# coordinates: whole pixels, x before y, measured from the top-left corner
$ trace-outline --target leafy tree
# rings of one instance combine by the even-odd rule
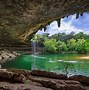
[[[75,35],[75,39],[81,39],[85,37],[83,36],[85,36],[83,32],[79,32],[79,33]]]
[[[79,53],[86,53],[87,49],[87,43],[85,39],[78,39],[77,43],[76,44],[76,51]]]
[[[67,45],[69,51],[75,51],[76,44],[76,40],[72,38],[73,39],[68,40]]]
[[[65,42],[59,41],[59,52],[66,51],[67,51],[67,46]]]
[[[45,38],[44,43],[45,49],[47,52],[56,53],[58,50],[58,43],[56,39],[51,39]]]

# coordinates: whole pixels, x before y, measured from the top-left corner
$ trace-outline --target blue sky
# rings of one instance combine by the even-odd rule
[[[76,18],[76,14],[72,15],[71,15],[67,18],[62,18],[61,21],[61,27],[60,25],[59,29],[56,21],[53,21],[49,26],[48,24],[47,29],[44,33],[44,29],[41,30],[43,31],[40,30],[36,33],[40,34],[45,33],[49,33],[51,35],[55,34],[60,32],[60,33],[64,32],[68,34],[73,31],[74,32],[76,33],[83,32],[87,34],[89,34],[89,14],[85,13],[84,12],[83,16],[80,16],[77,20]]]

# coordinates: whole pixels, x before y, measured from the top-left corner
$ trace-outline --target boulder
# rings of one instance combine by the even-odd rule
[[[42,71],[38,70],[32,70],[31,73],[31,75],[35,76],[39,76],[44,77],[57,79],[63,79],[63,80],[67,79],[67,76],[63,74],[57,74],[53,72]]]

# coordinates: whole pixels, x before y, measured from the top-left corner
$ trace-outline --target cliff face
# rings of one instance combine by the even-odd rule
[[[56,20],[60,21],[61,18],[64,17],[71,15],[71,14],[80,13],[82,15],[83,12],[88,12],[89,10],[89,0],[0,0],[0,45],[3,45],[1,46],[8,44],[15,44],[27,41],[27,37],[29,36],[31,38],[33,34],[37,32],[37,30],[44,27],[50,23],[54,20]],[[75,18],[78,18],[79,14],[77,14],[77,17]]]

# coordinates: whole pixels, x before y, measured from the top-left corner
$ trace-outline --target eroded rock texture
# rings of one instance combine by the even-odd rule
[[[13,69],[15,70],[8,69],[10,70],[2,69],[0,71],[0,90],[89,90],[89,85],[85,83],[88,81],[84,81],[83,85],[80,81],[79,83],[79,77],[76,78],[74,75],[75,79],[74,77],[75,80],[72,80],[68,79],[67,75],[65,80],[65,75],[53,73],[54,72],[41,71],[37,70],[31,71],[21,70],[17,70]],[[82,78],[85,78],[89,79],[89,77],[82,76]],[[83,81],[85,79],[81,80]],[[63,78],[60,78],[61,77]]]
[[[82,15],[83,12],[88,12],[89,10],[89,0],[0,0],[0,44],[1,46],[8,45],[6,46],[15,45],[19,45],[23,43],[24,42],[28,42],[28,38],[31,38],[33,34],[37,32],[37,30],[41,28],[45,28],[46,25],[50,24],[53,20],[57,20],[58,22],[58,26],[60,26],[60,20],[62,17],[69,16],[69,15],[77,13],[76,19],[77,18],[78,18],[80,14],[82,17],[83,13]]]

